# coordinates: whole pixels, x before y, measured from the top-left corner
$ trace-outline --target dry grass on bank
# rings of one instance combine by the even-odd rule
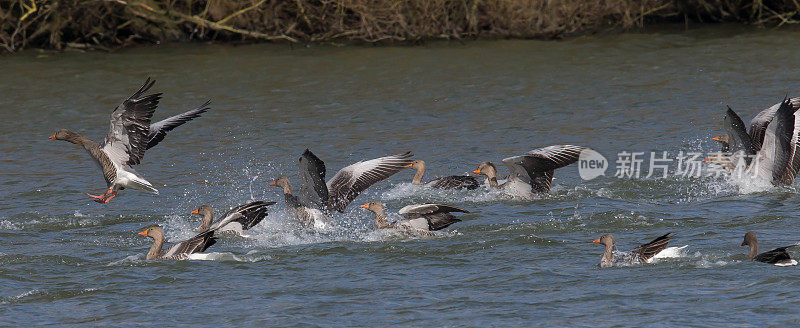
[[[132,44],[191,40],[214,41],[357,42],[394,42],[411,43],[424,40],[475,38],[479,37],[552,39],[575,33],[585,33],[608,29],[628,29],[641,27],[646,23],[690,20],[696,22],[734,21],[752,24],[775,24],[796,23],[800,16],[800,0],[778,1],[696,0],[631,0],[609,1],[563,0],[256,0],[0,0],[0,52],[14,52],[24,48],[81,49],[113,49]]]

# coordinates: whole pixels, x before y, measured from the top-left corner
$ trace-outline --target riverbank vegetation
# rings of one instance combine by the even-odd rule
[[[250,42],[265,41],[298,43],[321,42],[350,43],[411,43],[436,39],[508,38],[554,39],[579,33],[642,28],[647,24],[670,22],[698,23],[729,22],[775,26],[800,22],[800,0],[776,1],[754,0],[629,0],[607,1],[565,0],[1,0],[0,6],[0,52],[12,53],[27,48],[112,50],[135,44],[186,41]]]

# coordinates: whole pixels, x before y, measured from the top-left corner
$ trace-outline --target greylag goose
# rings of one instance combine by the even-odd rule
[[[151,125],[151,119],[161,97],[161,93],[144,95],[155,83],[149,77],[139,90],[115,108],[111,115],[110,129],[102,144],[93,141],[74,132],[64,129],[58,131],[48,139],[63,140],[82,146],[92,157],[102,170],[108,189],[104,194],[100,195],[87,194],[99,203],[107,203],[117,195],[117,191],[127,188],[158,194],[158,190],[149,182],[136,172],[132,166],[140,163],[146,150],[154,146],[164,139],[166,133],[188,121],[199,116],[208,109],[209,101],[197,108],[182,114],[171,117]]]
[[[414,204],[403,207],[397,212],[405,218],[405,219],[389,223],[387,220],[387,214],[384,205],[381,202],[375,201],[362,205],[359,207],[367,209],[375,214],[375,224],[380,229],[393,229],[405,233],[423,235],[433,235],[433,231],[441,230],[461,220],[449,213],[453,212],[458,212],[469,213],[468,211],[447,205],[437,204]]]
[[[345,208],[362,192],[374,184],[388,178],[401,170],[411,162],[412,153],[408,152],[355,163],[340,170],[325,184],[325,178],[326,170],[324,162],[306,148],[299,160],[299,167],[302,178],[302,185],[298,196],[294,196],[289,179],[282,175],[269,185],[282,188],[287,204],[297,211],[299,219],[309,222],[308,217],[323,219],[319,215],[334,211],[344,212]]]
[[[777,185],[784,184],[791,184],[794,180],[800,167],[800,143],[797,142],[800,131],[800,118],[793,115],[800,106],[800,98],[790,98],[783,101],[759,113],[750,121],[750,132],[748,133],[742,120],[729,106],[723,122],[727,134],[713,139],[722,144],[723,151],[731,152],[730,156],[721,154],[707,158],[704,161],[721,165],[730,170],[743,164],[742,168],[756,176]]]
[[[674,253],[688,246],[674,247],[667,247],[671,237],[673,237],[673,233],[667,233],[646,244],[639,246],[628,252],[620,252],[616,250],[614,238],[611,234],[605,234],[591,243],[600,243],[605,246],[605,250],[599,264],[600,267],[610,267],[616,264],[629,264],[650,263],[654,258],[667,257],[674,257]]]
[[[514,196],[530,198],[537,193],[544,193],[549,192],[553,178],[554,170],[574,163],[578,160],[581,152],[588,147],[568,145],[555,145],[533,150],[523,155],[506,158],[502,160],[511,173],[505,183],[498,185],[496,166],[490,162],[482,162],[473,173],[487,177],[490,187],[502,189],[507,193]]]
[[[146,256],[146,260],[181,260],[190,259],[192,254],[203,252],[217,241],[214,236],[215,230],[207,230],[187,240],[177,243],[163,251],[162,250],[165,240],[163,231],[160,227],[156,226],[147,229],[139,233],[139,235],[152,238],[154,242]]]
[[[711,139],[721,144],[721,148],[720,152],[725,153],[731,152],[730,151],[729,138],[727,134],[723,134],[713,138]]]
[[[788,266],[797,265],[797,261],[791,258],[787,250],[788,247],[797,246],[795,245],[777,248],[760,254],[758,254],[758,242],[754,232],[746,232],[741,246],[749,246],[748,260],[757,261],[772,264],[779,266]]]
[[[199,232],[209,230],[215,230],[221,233],[231,233],[239,235],[244,235],[244,231],[248,230],[262,221],[268,214],[267,207],[276,203],[274,202],[257,201],[237,206],[231,209],[218,218],[217,222],[213,224],[214,212],[211,206],[203,205],[190,213],[198,215],[203,217],[201,225],[195,230]],[[220,224],[227,223],[224,225]]]
[[[424,185],[439,189],[464,189],[473,190],[478,188],[481,184],[472,176],[464,176],[455,175],[451,176],[448,176],[436,178],[424,183]],[[412,184],[417,185],[423,185],[422,179],[426,170],[426,165],[424,161],[420,160],[414,160],[411,164],[407,165],[408,168],[414,169],[416,173],[412,180]]]

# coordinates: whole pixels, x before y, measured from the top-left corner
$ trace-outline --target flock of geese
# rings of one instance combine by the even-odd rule
[[[358,162],[340,169],[326,182],[326,165],[307,148],[298,160],[300,176],[299,190],[293,190],[289,177],[279,176],[268,185],[282,189],[286,204],[291,209],[299,224],[308,229],[323,229],[331,223],[336,212],[341,212],[363,192],[371,186],[407,168],[417,171],[410,183],[440,189],[478,189],[482,184],[476,177],[484,176],[490,189],[498,189],[514,197],[529,198],[549,191],[555,170],[576,162],[587,147],[568,145],[553,145],[501,160],[510,173],[500,178],[496,165],[488,161],[480,163],[472,176],[459,175],[440,177],[423,182],[426,166],[423,160],[414,160],[409,152]],[[162,93],[146,94],[156,81],[149,78],[140,88],[111,112],[110,130],[101,144],[64,128],[51,135],[50,139],[63,140],[83,147],[100,167],[107,185],[107,191],[100,195],[87,194],[96,202],[105,204],[117,196],[119,191],[127,188],[158,194],[158,190],[132,167],[142,162],[146,151],[163,141],[168,132],[208,111],[210,102],[191,110],[154,123],[151,120],[161,98]],[[794,114],[800,106],[800,97],[783,101],[759,113],[750,123],[749,133],[740,117],[729,107],[723,122],[727,134],[713,138],[723,146],[721,152],[704,160],[733,171],[742,170],[776,185],[792,183],[800,166],[800,144],[798,140],[800,121]],[[153,226],[138,234],[153,239],[153,244],[146,256],[148,260],[175,260],[201,258],[206,249],[216,243],[215,234],[226,233],[244,235],[268,215],[267,208],[276,202],[257,201],[235,207],[216,217],[213,208],[205,204],[190,213],[203,217],[195,236],[164,249],[165,237],[161,227]],[[443,204],[416,204],[405,206],[397,212],[403,219],[389,223],[385,205],[378,201],[372,201],[360,206],[374,213],[374,225],[379,229],[390,229],[400,234],[426,236],[460,221],[453,213],[470,213],[466,210]],[[627,252],[617,251],[613,235],[606,234],[592,242],[606,246],[600,262],[600,267],[636,263],[648,263],[654,259],[668,256],[683,247],[667,247],[673,234],[669,233]],[[750,247],[748,259],[779,265],[796,265],[784,246],[759,255],[757,238],[753,232],[747,232],[741,245]]]

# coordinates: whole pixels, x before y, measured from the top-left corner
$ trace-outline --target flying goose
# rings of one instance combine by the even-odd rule
[[[576,162],[579,158],[581,152],[588,147],[568,145],[555,145],[533,150],[523,155],[506,158],[502,160],[511,173],[506,182],[500,185],[497,180],[497,168],[492,162],[482,162],[473,173],[477,175],[485,175],[488,180],[490,187],[502,189],[507,193],[514,196],[530,198],[537,193],[544,193],[549,192],[553,178],[554,170]]]
[[[203,217],[201,224],[196,230],[198,232],[209,230],[215,230],[221,233],[233,233],[239,235],[244,235],[244,231],[248,230],[260,222],[268,216],[267,207],[276,203],[274,202],[257,201],[237,206],[231,209],[218,218],[217,222],[213,224],[214,211],[211,206],[203,205],[190,213],[198,215]],[[219,224],[226,222],[224,226]]]
[[[288,178],[280,176],[269,185],[282,188],[287,204],[294,209],[300,220],[309,223],[325,219],[321,215],[334,211],[342,212],[358,195],[372,185],[393,175],[412,162],[412,154],[408,152],[355,163],[340,170],[325,184],[325,178],[326,170],[324,162],[306,148],[299,160],[299,167],[302,178],[302,185],[298,196],[294,195]],[[311,221],[307,218],[315,218],[315,221]]]
[[[729,106],[723,122],[727,134],[713,138],[722,144],[722,151],[732,153],[718,155],[707,158],[704,161],[722,165],[727,169],[731,170],[742,163],[744,169],[757,176],[776,185],[783,184],[791,184],[794,180],[800,167],[800,143],[798,143],[798,133],[800,133],[800,118],[793,115],[800,106],[800,97],[795,97],[774,105],[756,115],[750,122],[750,132],[748,133],[742,120]]]
[[[749,246],[749,250],[748,259],[750,260],[773,264],[779,266],[790,266],[797,265],[797,261],[792,259],[786,249],[795,245],[777,248],[760,254],[758,254],[758,242],[755,233],[751,231],[746,233],[741,246]]]
[[[676,247],[667,247],[671,237],[675,236],[671,233],[667,233],[646,244],[639,246],[628,252],[619,252],[616,250],[614,238],[611,234],[605,234],[591,243],[600,243],[605,246],[605,250],[599,264],[600,267],[610,267],[616,264],[629,264],[650,263],[654,258],[663,257],[667,257],[667,252],[672,254],[688,246]]]
[[[152,238],[154,242],[146,256],[146,260],[181,260],[190,259],[192,254],[204,252],[209,247],[216,243],[216,239],[214,236],[215,230],[209,230],[202,232],[195,236],[187,240],[177,243],[163,251],[162,250],[165,240],[163,230],[157,226],[146,229],[138,234],[143,236]]]
[[[397,212],[406,219],[388,223],[387,216],[384,205],[380,202],[375,201],[359,206],[375,213],[375,225],[380,229],[393,229],[404,233],[422,235],[433,235],[432,231],[441,230],[461,220],[449,213],[454,212],[470,213],[468,211],[447,205],[437,204],[414,204],[403,207]]]
[[[439,189],[464,189],[473,190],[478,188],[481,184],[472,176],[466,176],[454,175],[452,176],[448,176],[436,178],[424,183],[424,185]],[[417,185],[423,185],[422,179],[426,170],[426,163],[422,160],[415,160],[410,164],[405,166],[414,169],[416,173],[412,180],[412,184]]]
[[[93,141],[74,132],[64,129],[57,131],[48,139],[63,140],[82,146],[92,157],[102,170],[108,189],[104,194],[100,195],[87,194],[99,203],[107,203],[117,195],[117,191],[127,188],[145,191],[154,194],[158,194],[158,190],[134,170],[132,166],[140,163],[146,150],[154,146],[164,139],[167,132],[199,116],[209,109],[208,102],[197,108],[152,124],[151,119],[161,97],[161,93],[144,95],[153,85],[155,81],[148,78],[139,90],[115,108],[111,115],[110,129],[102,144]]]

